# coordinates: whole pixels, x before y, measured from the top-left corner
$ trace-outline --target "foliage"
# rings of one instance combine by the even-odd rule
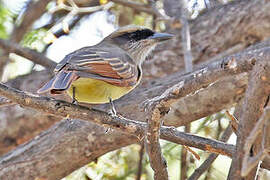
[[[7,39],[9,34],[10,26],[12,25],[13,21],[13,19],[12,19],[14,15],[1,3],[0,4],[0,38]]]
[[[41,29],[33,30],[31,31],[26,34],[23,39],[22,44],[27,47],[33,49],[37,51],[42,52],[47,44],[44,40],[47,34],[47,30],[44,28],[39,28]]]

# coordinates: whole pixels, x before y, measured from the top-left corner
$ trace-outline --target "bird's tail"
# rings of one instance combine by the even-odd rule
[[[48,82],[36,92],[40,94],[43,93],[49,92],[52,94],[61,94],[61,93],[69,88],[73,80],[75,80],[78,78],[76,74],[74,72],[70,71],[60,71]]]

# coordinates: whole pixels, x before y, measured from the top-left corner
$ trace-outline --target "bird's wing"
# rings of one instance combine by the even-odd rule
[[[134,86],[138,81],[140,75],[140,71],[131,57],[122,50],[118,48],[101,48],[87,47],[76,51],[68,55],[56,66],[55,71],[58,72],[63,70],[66,71],[73,71],[77,76],[90,78],[102,80],[111,84],[119,86]]]

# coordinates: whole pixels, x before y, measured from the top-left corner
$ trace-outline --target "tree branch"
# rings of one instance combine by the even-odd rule
[[[23,16],[23,19],[19,26],[15,26],[15,27],[13,30],[10,40],[14,42],[20,42],[24,35],[29,29],[34,22],[46,11],[46,8],[47,4],[52,0],[40,0],[36,2],[32,1],[28,7]]]
[[[139,11],[145,12],[150,14],[157,15],[155,11],[152,10],[154,9],[152,9],[146,6],[149,6],[146,4],[139,3],[128,0],[111,0],[111,1],[121,5],[129,7]]]
[[[104,154],[104,151],[111,151],[129,145],[131,141],[136,142],[137,137],[122,139],[123,134],[117,133],[112,134],[110,133],[105,134],[105,128],[96,125],[92,123],[80,120],[75,120],[65,119],[57,123],[47,130],[37,136],[27,143],[21,145],[16,149],[5,155],[0,158],[0,179],[10,179],[14,180],[29,179],[42,179],[51,180],[60,179],[68,175],[72,172],[90,162],[91,161],[96,161],[98,157]]]
[[[207,170],[216,159],[219,156],[216,154],[211,153],[208,157],[192,174],[188,179],[189,180],[195,180],[199,179],[202,174]],[[232,133],[232,128],[230,124],[226,129],[222,135],[220,140],[223,142],[226,142],[230,137]],[[238,103],[238,104],[235,109],[234,116],[235,117],[239,117],[241,112],[241,103]]]
[[[51,0],[41,0],[35,3],[33,2],[35,1],[30,1],[26,10],[23,16],[23,19],[20,25],[19,26],[15,26],[12,33],[11,34],[10,41],[12,42],[19,43],[23,37],[24,35],[29,29],[34,21],[40,17],[45,11],[46,10],[45,8],[47,5]],[[5,50],[3,57],[2,55],[2,60],[0,64],[0,75],[2,76],[3,71],[5,66],[8,62],[8,60],[9,56],[7,55],[11,52],[8,51],[10,48],[4,48],[6,51]],[[37,10],[38,8],[38,12]]]
[[[246,139],[249,135],[256,123],[259,119],[263,112],[264,107],[267,101],[268,96],[270,93],[270,79],[269,81],[270,73],[270,68],[269,57],[261,61],[256,62],[254,67],[249,77],[249,81],[247,91],[246,90],[244,101],[242,107],[242,113],[239,120],[237,143],[237,150],[234,156],[230,170],[229,174],[228,179],[239,179],[241,176],[242,163],[243,161],[245,150],[245,145]],[[261,136],[256,138],[256,140],[254,144],[250,156],[256,156],[259,151],[261,147]],[[247,175],[246,177],[242,177],[242,179],[254,179],[256,174],[256,169],[253,168]]]
[[[234,75],[248,71],[252,68],[256,61],[269,58],[270,54],[270,48],[263,48],[263,49],[235,55],[227,57],[220,61],[214,62],[210,64],[205,68],[196,71],[190,75],[184,76],[180,81],[175,75],[175,81],[172,80],[172,85],[168,87],[169,86],[163,85],[168,88],[159,96],[157,96],[145,102],[145,106],[155,107],[157,105],[162,105],[165,110],[174,102],[179,99],[188,95],[191,95],[202,89],[208,88],[220,79],[230,75]]]
[[[250,134],[246,140],[244,148],[245,153],[244,154],[242,165],[241,174],[243,176],[247,176],[253,168],[255,168],[259,163],[259,161],[263,161],[264,159],[270,151],[269,140],[269,131],[270,107],[265,107],[264,112],[261,117],[256,123],[255,126],[250,133]],[[252,146],[259,135],[260,134],[263,136],[262,139],[260,152],[257,152],[257,155],[254,157],[250,157],[250,152],[253,147]]]
[[[20,45],[7,40],[1,39],[0,40],[0,47],[6,51],[6,52],[15,53],[28,59],[35,63],[39,64],[51,70],[56,66],[56,63],[48,58],[42,54],[28,48],[24,48],[20,46]]]
[[[20,173],[26,169],[30,171],[35,171],[36,176],[43,175],[41,176],[49,177],[46,168],[48,168],[54,173],[63,174],[61,175],[68,173],[65,170],[59,171],[57,169],[53,170],[49,167],[57,166],[62,163],[63,156],[59,156],[59,152],[62,152],[66,148],[72,146],[68,141],[63,141],[61,136],[49,133],[53,130],[48,130],[48,132],[41,135],[43,139],[36,138],[28,143],[19,147],[0,159],[0,178],[5,177],[9,174],[15,175]],[[0,83],[0,94],[6,96],[14,102],[18,102],[21,106],[33,108],[37,110],[60,116],[69,116],[72,118],[78,118],[96,123],[100,125],[113,127],[126,133],[130,133],[140,137],[144,136],[145,130],[147,126],[146,123],[138,122],[119,117],[111,117],[106,112],[90,109],[86,107],[75,105],[62,101],[58,101],[51,98],[38,96],[27,94],[12,88],[10,88]],[[177,131],[175,128],[165,127],[161,127],[161,138],[177,143],[181,142],[189,146],[200,148],[207,151],[219,153],[231,156],[234,152],[234,146],[205,138],[192,135]],[[39,147],[41,148],[35,151],[38,155],[42,154],[42,159],[46,158],[46,162],[51,165],[44,166],[48,164],[43,164],[41,159],[32,154],[34,150],[30,150],[34,147]],[[58,141],[62,142],[57,145],[57,151],[47,142],[52,140],[51,139],[54,139],[53,145]],[[76,151],[83,150],[79,153],[86,153],[83,146],[76,146]],[[82,163],[86,163],[84,160],[77,164],[74,162],[69,168],[77,166]],[[25,174],[26,179],[33,175],[32,173]],[[89,153],[95,157],[99,157],[94,154]],[[61,161],[55,160],[58,158],[62,159]],[[62,128],[63,133],[67,132]],[[72,125],[75,121],[70,121]],[[47,137],[51,140],[47,141]],[[131,143],[129,139],[127,143]],[[91,161],[88,157],[87,161]],[[21,164],[17,166],[13,164]],[[46,171],[46,175],[42,173]],[[104,133],[105,130],[101,132],[99,133]],[[52,161],[47,160],[52,158]],[[93,145],[92,148],[96,148]],[[40,167],[37,163],[41,165]]]
[[[150,110],[149,113],[151,114],[149,119],[148,120],[147,125],[146,138],[147,150],[150,162],[150,164],[154,172],[154,179],[159,180],[167,180],[168,178],[167,163],[165,159],[162,155],[161,148],[159,142],[160,132],[160,128],[162,123],[161,118],[161,113],[158,108],[153,109],[155,110]]]
[[[74,104],[52,98],[42,96],[34,95],[17,90],[0,83],[0,95],[4,96],[17,103],[24,107],[29,107],[45,113],[47,113],[62,117],[69,117],[75,119],[80,119],[92,122],[99,125],[116,129],[121,131],[125,133],[134,135],[140,138],[144,136],[145,130],[147,125],[145,122],[141,122],[127,119],[121,116],[111,116],[106,112],[99,110],[95,109],[91,109],[87,107]],[[165,126],[161,128],[161,138],[170,141],[177,143],[182,142],[187,145],[192,147],[196,147],[200,149],[223,154],[226,155],[231,156],[234,150],[234,146],[223,143],[205,138],[181,132],[180,132],[175,128]]]
[[[139,153],[139,157],[138,168],[136,178],[136,180],[141,180],[141,177],[143,169],[143,163],[144,151],[145,147],[144,149],[145,145],[144,147],[144,142],[142,142],[141,145]]]
[[[201,167],[198,167],[188,179],[189,180],[195,180],[199,179],[199,178],[211,165],[216,159],[219,156],[216,154],[210,154],[206,160],[199,166]],[[226,142],[228,140],[232,133],[231,127],[229,125],[224,132],[221,138],[221,141]]]
[[[269,50],[270,48],[262,48],[255,51],[249,51],[228,57],[216,62],[212,62],[205,68],[183,76],[179,75],[182,73],[172,75],[160,80],[153,88],[152,82],[147,88],[138,88],[127,96],[121,99],[121,106],[124,107],[121,112],[130,106],[127,102],[132,102],[133,112],[138,110],[134,104],[140,104],[144,99],[159,95],[156,99],[160,99],[163,105],[169,105],[172,101],[185,96],[190,97],[190,93],[196,92],[201,88],[205,89],[207,84],[212,84],[223,78],[243,72],[245,72],[251,69],[256,61],[259,62],[264,59],[268,59],[270,54]],[[116,119],[109,116],[105,113],[97,110],[89,110],[88,108],[77,106],[61,101],[57,101],[51,98],[28,95],[16,90],[1,85],[1,89],[0,94],[8,97],[13,101],[25,106],[29,107],[58,116],[65,117],[69,114],[71,118],[78,118],[94,122],[101,125],[105,124],[120,130],[124,132],[133,134],[142,137],[146,127],[146,123],[134,121],[129,121],[129,120],[117,117]],[[213,140],[209,141],[209,139],[196,136],[180,132],[173,128],[165,127],[163,126],[160,130],[161,138],[177,143],[213,152],[229,155],[233,153],[234,146],[223,143]],[[184,81],[185,82],[182,87],[181,92],[175,91],[174,96],[169,95],[171,96],[160,96],[164,89],[174,86],[174,85]],[[140,111],[137,115],[138,119],[145,114]],[[40,167],[35,166],[37,172]],[[172,88],[166,92],[172,92]],[[138,94],[143,94],[142,96],[138,96]],[[124,98],[130,98],[128,101]],[[154,101],[158,104],[159,101]],[[130,140],[130,143],[135,142]],[[56,170],[60,171],[62,170],[56,169]]]

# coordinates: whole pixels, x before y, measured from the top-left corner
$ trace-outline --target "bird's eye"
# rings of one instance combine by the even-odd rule
[[[142,30],[138,30],[134,32],[130,33],[129,37],[130,37],[131,40],[140,41],[138,40],[146,39],[154,34],[154,32],[148,29],[144,29]]]
[[[127,42],[127,41],[130,42],[136,42],[141,40],[146,39],[154,34],[154,32],[149,29],[144,29],[140,30],[137,30],[133,32],[125,33],[121,35],[116,37],[115,39],[114,37],[114,41],[120,44],[123,44]]]

